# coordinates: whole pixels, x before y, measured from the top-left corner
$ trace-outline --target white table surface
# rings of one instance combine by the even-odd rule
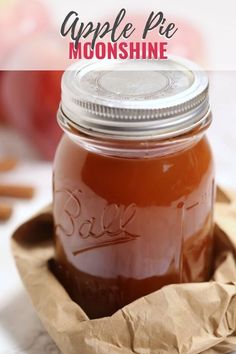
[[[6,173],[1,179],[9,182],[26,183],[37,187],[36,197],[31,201],[20,202],[16,201],[14,204],[14,213],[10,221],[0,225],[0,307],[0,354],[56,354],[60,353],[40,322],[28,297],[20,279],[14,263],[10,248],[10,237],[15,228],[51,200],[51,165],[46,163],[33,164],[25,163],[18,167],[14,173]]]
[[[0,225],[0,354],[57,354],[59,352],[41,324],[32,306],[29,298],[24,289],[14,264],[10,249],[10,237],[15,228],[35,212],[46,204],[51,201],[51,163],[30,162],[22,163],[13,173],[7,173],[0,177],[1,181],[5,180],[9,182],[19,182],[31,184],[37,187],[37,192],[35,197],[32,201],[16,202],[13,215],[10,221]],[[215,121],[209,133],[210,140],[215,154],[217,173],[217,181],[221,184],[227,187],[236,189],[236,120],[235,113],[236,73],[219,73],[212,76],[212,102]],[[18,140],[7,138],[7,132],[0,130],[0,150],[8,151],[13,151],[13,142]],[[17,153],[26,155],[26,150],[22,149]],[[32,157],[30,151],[28,157]]]

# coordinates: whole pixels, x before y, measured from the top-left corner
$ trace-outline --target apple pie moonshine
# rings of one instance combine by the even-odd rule
[[[211,150],[205,134],[212,120],[208,94],[208,79],[205,73],[194,64],[183,59],[174,57],[164,61],[151,60],[101,61],[75,64],[64,73],[62,80],[62,97],[57,120],[64,132],[55,155],[53,185],[54,193],[53,208],[55,243],[55,273],[73,300],[79,304],[91,319],[110,315],[127,304],[166,285],[174,283],[197,282],[208,280],[211,269],[211,260],[213,245],[214,168]]]

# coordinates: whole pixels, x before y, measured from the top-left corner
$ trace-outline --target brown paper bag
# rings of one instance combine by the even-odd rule
[[[137,300],[117,312],[113,316],[94,320],[90,320],[79,306],[72,301],[65,290],[50,271],[48,265],[49,260],[53,257],[52,232],[52,217],[50,208],[42,212],[21,226],[15,233],[12,240],[12,247],[16,263],[23,281],[41,320],[49,333],[62,352],[66,354],[129,354],[133,353],[146,354],[179,353],[183,354],[212,353],[228,353],[236,349],[236,266],[235,262],[236,248],[236,204],[229,194],[219,190],[215,216],[216,222],[215,232],[218,254],[215,263],[214,281],[204,283],[173,285],[167,286],[158,291]]]

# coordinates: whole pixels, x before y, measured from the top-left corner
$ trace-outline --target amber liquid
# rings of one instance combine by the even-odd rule
[[[127,304],[168,284],[175,283],[204,281],[208,279],[211,265],[212,242],[212,219],[214,192],[214,182],[212,156],[206,138],[202,138],[197,142],[180,151],[171,151],[166,155],[159,154],[153,157],[130,158],[111,156],[89,151],[64,135],[58,148],[55,160],[54,175],[54,202],[53,209],[55,228],[55,241],[56,253],[54,270],[72,298],[83,308],[90,318],[100,317],[110,315]]]

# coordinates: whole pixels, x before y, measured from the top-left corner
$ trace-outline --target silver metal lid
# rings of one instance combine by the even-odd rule
[[[64,126],[72,126],[87,134],[95,136],[109,136],[110,138],[135,140],[143,138],[147,139],[169,137],[175,136],[189,131],[205,122],[209,117],[208,80],[207,75],[195,64],[184,59],[172,57],[164,61],[151,60],[101,61],[85,63],[78,62],[70,67],[64,74],[62,80],[62,98],[58,116],[59,122]]]

